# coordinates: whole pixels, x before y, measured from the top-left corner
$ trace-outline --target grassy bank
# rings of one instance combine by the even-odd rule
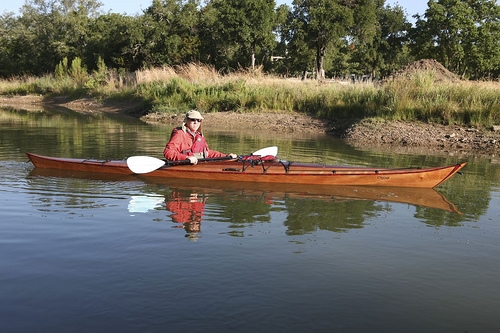
[[[345,118],[379,118],[391,120],[418,120],[431,123],[452,124],[481,127],[489,127],[500,123],[500,84],[496,82],[438,81],[432,71],[397,77],[389,82],[378,84],[370,83],[356,84],[334,81],[321,82],[279,78],[265,75],[259,72],[240,72],[224,77],[212,69],[191,64],[180,68],[165,68],[139,71],[132,74],[119,73],[103,69],[90,75],[79,71],[64,71],[56,76],[26,77],[0,81],[0,95],[20,95],[37,94],[49,97],[65,95],[75,99],[88,96],[107,102],[133,100],[140,103],[146,112],[175,112],[194,108],[206,112],[236,111],[241,112],[289,112],[294,111],[326,119]]]

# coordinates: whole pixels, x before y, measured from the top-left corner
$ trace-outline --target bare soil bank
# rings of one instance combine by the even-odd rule
[[[441,154],[461,156],[479,156],[496,157],[500,152],[500,130],[468,128],[450,125],[429,124],[420,122],[387,121],[370,119],[327,121],[314,118],[303,114],[245,113],[222,112],[203,115],[207,122],[220,128],[237,129],[243,126],[250,126],[254,130],[274,131],[284,133],[317,134],[321,135],[326,134],[343,139],[351,145],[361,148],[376,148],[380,150],[394,151],[404,153],[431,154]],[[141,118],[147,122],[177,125],[182,122],[183,115],[171,116],[152,114]]]
[[[326,134],[336,137],[341,138],[351,145],[362,148],[373,148],[395,152],[426,154],[442,154],[460,156],[465,156],[497,157],[500,153],[500,130],[471,128],[449,125],[429,124],[418,122],[386,121],[368,119],[327,121],[296,113],[247,113],[221,112],[204,114],[207,124],[212,128],[235,130],[245,127],[251,128],[256,131],[272,131],[280,133],[292,133],[314,135],[322,135]],[[88,99],[83,99],[69,102],[63,99],[57,99],[48,102],[37,96],[19,96],[15,97],[0,97],[0,106],[31,110],[36,110],[43,106],[64,107],[78,112],[95,114],[102,113],[115,113],[134,116],[134,105],[104,105]],[[140,118],[145,122],[178,125],[182,123],[183,115],[149,114]]]

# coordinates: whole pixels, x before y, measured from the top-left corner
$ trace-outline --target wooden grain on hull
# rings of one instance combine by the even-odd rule
[[[231,181],[255,183],[288,184],[309,184],[339,186],[380,186],[405,187],[434,188],[451,177],[466,165],[466,162],[448,166],[424,168],[379,168],[336,166],[300,163],[292,163],[276,159],[272,161],[223,161],[200,163],[196,165],[168,165],[142,176],[178,179],[189,179]],[[129,175],[134,173],[128,168],[125,160],[103,160],[64,158],[50,157],[27,153],[32,163],[38,168],[46,168],[90,172]]]

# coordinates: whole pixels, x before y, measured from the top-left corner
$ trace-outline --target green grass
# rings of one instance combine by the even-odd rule
[[[23,77],[0,81],[0,95],[23,95],[36,94],[46,96],[62,95],[77,98],[88,96],[105,101],[142,101],[148,112],[173,112],[177,110],[198,109],[203,112],[299,112],[326,119],[349,118],[374,118],[390,120],[421,121],[430,123],[455,124],[466,126],[489,127],[500,123],[500,84],[496,82],[436,82],[433,73],[424,72],[408,77],[401,77],[387,83],[377,84],[342,84],[338,82],[321,82],[277,78],[258,73],[237,73],[227,76],[220,75],[212,69],[189,65],[179,69],[161,69],[144,71],[126,75],[110,71],[105,79],[102,72],[97,80],[95,74],[89,74],[87,79],[73,78],[69,75],[63,76]]]

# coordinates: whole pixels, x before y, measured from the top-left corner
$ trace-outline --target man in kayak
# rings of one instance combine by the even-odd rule
[[[226,154],[214,150],[210,150],[204,137],[202,131],[202,122],[204,118],[202,116],[197,110],[190,110],[185,117],[182,126],[173,129],[169,142],[167,143],[163,153],[165,158],[170,161],[189,160],[191,164],[197,164],[199,158],[215,158],[228,156],[232,158],[237,158],[237,154]]]

